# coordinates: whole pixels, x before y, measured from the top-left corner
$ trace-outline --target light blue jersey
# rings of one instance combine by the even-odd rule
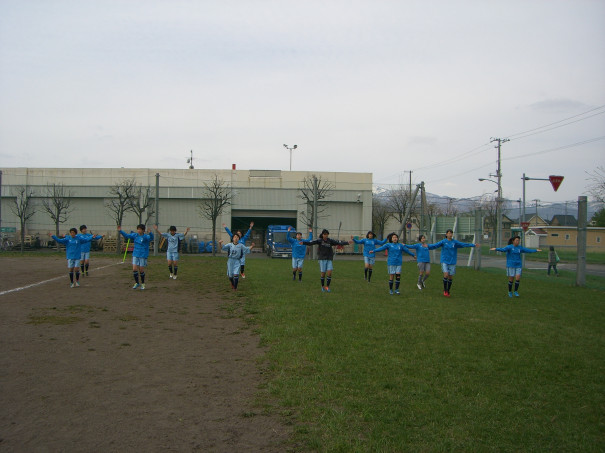
[[[446,238],[434,244],[433,243],[434,248],[442,247],[440,261],[442,264],[453,265],[457,265],[457,249],[460,248],[471,247],[475,247],[475,244],[469,243],[465,243],[452,239],[450,240]]]
[[[75,237],[67,236],[64,238],[59,238],[53,234],[52,237],[57,243],[64,244],[66,247],[66,258],[69,260],[80,260],[81,254],[81,245],[92,240],[92,235],[90,238],[84,237],[79,237],[77,234]]]
[[[119,230],[120,233],[124,238],[129,239],[134,243],[133,257],[140,258],[148,258],[149,254],[149,249],[150,243],[154,240],[154,236],[152,232],[140,235],[136,232],[126,233],[122,230]]]
[[[103,236],[99,235],[93,237],[93,235],[89,233],[83,234],[84,233],[80,233],[76,235],[76,237],[85,238],[90,238],[90,240],[81,244],[81,253],[89,253],[91,249],[91,241],[94,240],[98,240],[102,238],[102,237]]]
[[[179,241],[184,239],[185,235],[182,233],[176,233],[173,235],[170,233],[161,233],[161,237],[162,236],[166,238],[168,244],[167,249],[167,253],[178,253],[179,249]]]
[[[507,259],[506,268],[522,268],[522,262],[521,253],[535,253],[538,251],[535,249],[531,249],[520,246],[514,246],[512,243],[507,246],[502,248],[496,248],[496,251],[502,252],[506,252]]]
[[[290,237],[290,230],[287,234],[287,239],[292,246],[292,259],[304,259],[306,255],[307,246],[303,244],[303,238],[299,241],[295,238]],[[309,233],[308,239],[305,241],[311,241],[313,236],[311,231]]]
[[[381,240],[375,238],[369,239],[370,238],[357,239],[353,238],[353,241],[358,244],[363,244],[363,257],[375,257],[375,255],[369,252],[375,250],[377,246],[383,246],[387,241],[387,239]]]
[[[228,243],[222,246],[222,250],[227,251],[228,255],[227,266],[227,275],[230,277],[240,274],[241,260],[246,254],[250,253],[251,249],[240,243],[236,244],[232,243]]]
[[[430,257],[429,250],[432,250],[438,247],[434,244],[426,244],[426,246],[419,242],[415,244],[409,245],[405,245],[410,249],[415,249],[417,256],[417,263],[430,263]]]
[[[411,252],[410,252],[406,245],[399,243],[387,243],[382,246],[374,250],[374,254],[386,249],[388,250],[387,266],[401,266],[403,253],[407,253],[413,257],[416,256]]]

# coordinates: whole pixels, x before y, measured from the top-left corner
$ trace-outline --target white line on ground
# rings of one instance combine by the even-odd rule
[[[16,292],[20,291],[41,285],[58,279],[65,278],[64,274],[61,276],[57,277],[35,283],[21,287],[7,290],[3,291],[0,292],[0,296],[14,292]],[[94,269],[95,271],[103,269],[107,267],[119,264],[122,264],[122,261],[117,263],[107,265],[97,268]]]

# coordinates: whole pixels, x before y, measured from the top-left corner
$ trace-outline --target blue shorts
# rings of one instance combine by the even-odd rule
[[[430,272],[430,263],[428,262],[417,262],[417,266],[420,272]]]
[[[507,276],[510,277],[521,276],[522,272],[522,268],[520,267],[508,267],[506,268]]]
[[[236,258],[228,258],[227,265],[227,274],[230,278],[240,274],[240,268],[241,264],[240,259]]]
[[[368,256],[364,256],[364,262],[365,264],[374,265],[375,263],[375,258],[374,256],[370,257]]]
[[[455,275],[456,271],[456,266],[455,264],[451,264],[441,263],[442,272],[444,273],[448,273],[450,275]]]
[[[389,275],[394,274],[401,274],[401,265],[388,265],[388,273]]]
[[[325,273],[323,272],[332,271],[333,269],[333,261],[331,260],[319,260],[320,272]]]
[[[292,267],[293,269],[298,268],[302,269],[303,267],[304,262],[304,258],[292,258]]]
[[[82,261],[89,260],[90,258],[90,252],[81,252],[81,255],[80,260]]]
[[[80,267],[79,266],[79,260],[75,259],[67,259],[67,267],[71,269],[72,268]]]
[[[147,267],[147,258],[138,257],[134,257],[133,255],[132,263],[133,265],[141,267]]]
[[[179,253],[177,252],[167,252],[167,260],[170,261],[178,261],[179,259]]]

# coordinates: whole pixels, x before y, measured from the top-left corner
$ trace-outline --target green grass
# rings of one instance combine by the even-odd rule
[[[304,445],[303,450],[336,451],[478,451],[489,450],[514,451],[602,451],[605,445],[605,292],[575,287],[564,277],[554,280],[529,272],[523,277],[519,299],[508,299],[504,271],[477,272],[461,268],[456,276],[450,300],[443,297],[438,273],[428,281],[428,289],[421,293],[414,285],[415,266],[411,263],[405,265],[401,296],[388,296],[385,263],[378,263],[373,283],[364,283],[362,261],[336,261],[331,294],[320,292],[317,262],[306,262],[303,283],[291,282],[290,260],[247,260],[247,278],[242,284],[246,311],[256,324],[263,345],[268,346],[267,362],[270,372],[269,392],[294,419],[296,445]]]

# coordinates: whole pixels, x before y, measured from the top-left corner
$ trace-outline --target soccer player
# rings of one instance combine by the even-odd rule
[[[191,228],[187,227],[185,233],[176,233],[177,229],[176,226],[169,226],[169,233],[160,233],[157,225],[154,225],[154,229],[162,236],[166,238],[168,244],[167,249],[167,261],[170,274],[169,273],[169,278],[176,280],[177,279],[179,255],[179,247],[180,241],[184,239],[190,229]]]
[[[81,250],[80,265],[81,271],[83,276],[88,276],[89,263],[90,257],[90,252],[92,240],[98,240],[103,238],[103,235],[99,235],[95,236],[92,234],[87,232],[87,225],[80,225],[80,233],[76,236],[81,237],[90,237],[91,241],[81,243]]]
[[[240,240],[240,236],[236,233],[232,235],[232,242],[228,243],[224,245],[222,240],[219,241],[219,245],[223,251],[227,251],[228,255],[227,266],[227,274],[230,281],[232,289],[236,291],[238,286],[241,264],[241,260],[243,256],[249,253],[254,246],[254,242],[247,248]]]
[[[303,241],[303,245],[318,245],[318,259],[320,267],[321,283],[322,292],[331,292],[330,287],[333,268],[333,246],[341,245],[342,246],[352,243],[352,241],[340,241],[329,238],[329,232],[327,229],[323,229],[319,239],[308,241]]]
[[[457,255],[457,249],[467,247],[475,247],[479,244],[465,243],[453,239],[453,230],[449,228],[446,232],[446,238],[434,244],[433,243],[434,248],[442,247],[440,260],[443,276],[444,296],[449,297],[454,275],[456,271]]]
[[[307,246],[303,244],[302,237],[302,232],[296,232],[296,237],[294,238],[290,237],[290,232],[292,228],[288,226],[287,240],[291,243],[292,247],[292,265],[293,281],[297,280],[296,279],[296,273],[298,272],[299,277],[299,281],[302,281],[302,273],[305,255],[306,255]],[[309,229],[309,235],[306,241],[311,241],[313,236],[312,229]]]
[[[139,224],[137,227],[137,232],[125,233],[118,225],[118,231],[124,238],[132,240],[134,244],[132,265],[133,263],[133,277],[135,282],[133,289],[139,288],[144,291],[145,287],[145,270],[147,266],[147,262],[149,253],[149,245],[154,239],[153,232],[149,231],[146,233],[144,224]]]
[[[364,279],[369,283],[372,277],[373,267],[375,263],[375,254],[369,253],[378,246],[384,245],[387,241],[387,239],[381,240],[375,238],[375,234],[371,231],[367,232],[365,239],[355,239],[352,235],[351,238],[355,243],[359,244],[363,244],[364,270]]]
[[[254,222],[251,222],[248,231],[243,236],[241,231],[239,230],[236,231],[239,237],[239,243],[245,246],[246,243],[250,236],[252,232],[252,227],[254,226]],[[241,260],[240,267],[241,277],[245,279],[245,253]],[[224,229],[232,240],[234,234],[230,231],[226,224],[223,224]]]
[[[399,287],[400,285],[401,271],[403,259],[403,253],[406,253],[415,258],[414,254],[410,252],[406,245],[399,243],[399,238],[396,233],[392,233],[387,236],[389,242],[369,252],[370,254],[374,254],[383,250],[388,249],[388,255],[387,262],[389,277],[389,291],[391,295],[396,294],[400,294]],[[393,291],[393,280],[395,280],[395,291]]]
[[[425,281],[430,277],[430,257],[429,250],[435,249],[437,247],[432,244],[426,244],[426,236],[421,234],[418,239],[419,243],[406,246],[410,249],[415,249],[417,257],[417,265],[419,270],[419,274],[417,284],[418,289],[421,290],[425,288]]]
[[[490,248],[490,251],[506,252],[507,261],[506,264],[506,268],[508,279],[508,296],[512,298],[514,296],[519,297],[518,288],[519,288],[522,271],[522,262],[521,253],[533,253],[540,252],[542,249],[532,249],[523,247],[519,245],[520,241],[520,236],[515,236],[510,238],[506,247],[500,248]],[[513,279],[514,281],[514,293],[513,290]]]
[[[71,228],[69,232],[69,236],[65,236],[64,238],[60,238],[49,232],[49,236],[58,243],[66,245],[66,256],[71,288],[80,286],[79,280],[80,274],[78,265],[81,255],[81,244],[88,243],[93,239],[90,237],[81,237],[77,235],[77,228]],[[74,284],[74,271],[76,279]]]

